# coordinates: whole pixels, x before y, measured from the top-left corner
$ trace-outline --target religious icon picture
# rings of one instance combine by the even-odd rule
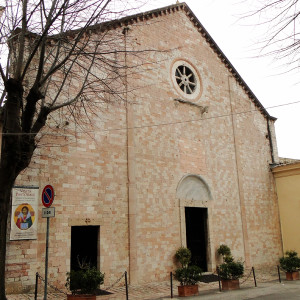
[[[14,220],[17,227],[22,230],[26,230],[30,228],[34,222],[35,218],[35,213],[31,205],[27,204],[28,203],[23,203],[16,208],[14,215]]]

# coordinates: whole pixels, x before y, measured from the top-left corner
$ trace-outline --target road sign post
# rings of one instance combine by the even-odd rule
[[[47,218],[47,223],[46,240],[46,247],[45,264],[45,281],[44,296],[44,300],[47,300],[47,287],[48,281],[47,283],[48,273],[48,256],[49,240],[49,232],[50,222],[50,218]]]
[[[45,266],[45,281],[44,296],[44,300],[47,300],[47,287],[48,281],[47,283],[48,275],[48,259],[49,239],[50,218],[55,216],[55,208],[53,207],[49,207],[52,205],[54,198],[54,190],[52,186],[50,185],[46,185],[43,190],[42,195],[42,201],[43,205],[47,208],[42,208],[42,214],[43,218],[47,218],[46,242]]]
[[[43,205],[47,208],[51,206],[54,200],[54,188],[50,185],[46,185],[43,190],[42,195],[42,201]]]
[[[55,217],[55,207],[52,207],[48,208],[43,208],[42,211],[42,217],[44,218],[48,218]]]

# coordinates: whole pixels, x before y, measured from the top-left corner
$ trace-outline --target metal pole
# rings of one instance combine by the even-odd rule
[[[128,284],[127,275],[127,271],[125,271],[125,279],[126,293],[126,300],[130,299],[129,298],[128,291]]]
[[[280,269],[279,265],[277,265],[278,274],[279,280],[280,284],[281,282]]]
[[[45,265],[45,281],[44,296],[44,300],[47,300],[47,285],[48,269],[48,255],[49,239],[49,231],[50,219],[48,216],[47,220],[47,224],[46,239],[46,248]]]
[[[33,299],[37,300],[38,286],[38,271],[36,274],[35,290],[35,298]]]
[[[173,298],[173,275],[171,271],[170,274],[170,279],[171,293],[171,298]]]
[[[257,285],[255,273],[254,267],[252,267],[253,276],[255,285],[256,288],[257,286]]]
[[[217,267],[218,280],[219,284],[219,291],[221,292],[222,291],[221,286],[220,278],[219,271],[219,267]]]

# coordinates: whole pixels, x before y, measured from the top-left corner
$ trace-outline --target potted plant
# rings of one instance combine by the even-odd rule
[[[217,253],[224,258],[224,257],[228,257],[231,256],[231,252],[230,248],[226,245],[225,244],[221,244],[217,250]],[[224,263],[224,260],[223,261]]]
[[[286,251],[284,256],[279,259],[281,269],[283,269],[286,273],[286,279],[289,280],[299,280],[299,279],[300,259],[296,251],[290,250],[292,251]]]
[[[104,280],[104,274],[102,273],[94,267],[93,268],[81,269],[77,271],[72,270],[72,271],[67,273],[67,280],[65,285],[71,292],[71,294],[68,294],[67,297],[68,300],[96,300],[96,291],[100,284],[103,284]]]
[[[197,283],[200,280],[202,271],[198,266],[190,266],[191,254],[190,250],[184,247],[180,247],[175,254],[175,259],[181,266],[176,270],[174,275],[175,279],[180,282],[180,286],[178,286],[178,293],[179,297],[186,296],[198,295],[198,287]]]
[[[239,289],[239,278],[243,277],[244,271],[244,267],[243,263],[239,260],[235,261],[231,254],[231,252],[230,248],[226,245],[222,245],[218,248],[217,252],[218,254],[223,256],[223,263],[218,267],[218,271],[220,278],[221,276],[222,288],[224,290],[230,290]]]

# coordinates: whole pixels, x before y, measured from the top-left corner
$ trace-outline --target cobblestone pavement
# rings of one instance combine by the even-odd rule
[[[170,299],[171,292],[169,280],[163,282],[138,285],[129,285],[128,291],[130,300]],[[276,267],[271,268],[260,270],[255,270],[256,280],[258,284],[263,282],[278,281],[278,275]],[[114,287],[109,290],[110,295],[105,295],[97,296],[97,300],[126,300],[126,290],[124,286]],[[250,269],[246,269],[244,277],[240,281],[241,288],[249,288],[254,287],[254,281],[253,274]],[[205,283],[201,282],[199,284],[199,290],[200,294],[207,292],[214,291],[218,292],[219,286],[218,282]],[[66,294],[51,291],[51,286],[48,290],[47,300],[66,300]],[[34,300],[34,293],[30,294],[7,295],[7,300]],[[177,288],[178,282],[175,281],[173,285],[173,293],[175,299],[178,295]],[[36,299],[43,300],[43,290],[40,286],[41,292]],[[284,276],[283,272],[281,276]]]

